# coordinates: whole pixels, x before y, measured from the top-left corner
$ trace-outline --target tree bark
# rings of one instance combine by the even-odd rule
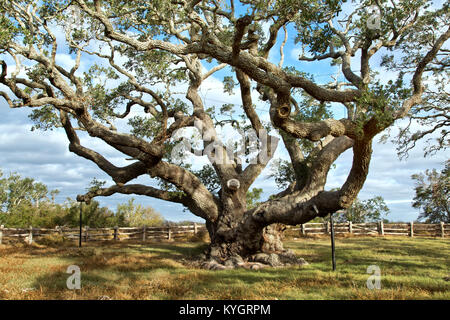
[[[272,224],[267,226],[252,218],[252,210],[246,211],[246,197],[239,192],[234,192],[224,191],[221,198],[223,204],[223,208],[215,222],[207,221],[206,225],[211,241],[206,253],[207,262],[202,265],[209,269],[217,269],[241,267],[256,269],[269,266],[274,267],[278,267],[288,265],[302,265],[307,263],[302,259],[298,259],[290,250],[285,250],[282,241],[283,237],[284,225],[280,224]]]
[[[284,226],[280,224],[273,224],[265,227],[261,226],[257,226],[248,222],[252,219],[246,219],[247,222],[242,222],[233,228],[226,229],[222,228],[219,233],[210,222],[206,224],[211,238],[211,242],[207,250],[205,261],[198,261],[203,268],[216,270],[236,268],[259,269],[267,267],[280,267],[298,265],[306,265],[307,263],[304,259],[297,257],[291,250],[285,250],[282,242],[283,236]]]

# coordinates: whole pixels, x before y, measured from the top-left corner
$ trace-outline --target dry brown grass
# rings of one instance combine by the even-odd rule
[[[96,243],[80,249],[73,247],[52,247],[35,244],[31,246],[21,244],[0,246],[0,299],[192,299],[450,299],[449,282],[445,280],[449,269],[450,240],[446,239],[372,238],[345,237],[337,239],[338,272],[330,272],[329,249],[329,238],[317,237],[286,244],[312,264],[308,267],[279,269],[209,271],[187,267],[180,262],[182,258],[189,258],[200,253],[205,245],[200,243]],[[379,264],[382,271],[382,290],[370,290],[366,288],[366,267],[372,264]],[[69,276],[66,272],[68,266],[74,264],[80,266],[82,273],[82,290],[67,290],[66,281]]]

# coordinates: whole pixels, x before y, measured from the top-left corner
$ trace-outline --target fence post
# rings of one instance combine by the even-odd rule
[[[54,235],[58,235],[60,233],[59,228],[59,226],[55,226],[55,230],[53,234]]]
[[[410,237],[413,237],[414,235],[414,226],[413,228],[414,224],[412,220],[410,223]]]
[[[86,226],[85,229],[85,242],[88,242],[88,234],[89,226]]]
[[[56,226],[55,229],[55,233],[60,234],[62,236],[63,236],[63,232],[62,227],[58,226]]]
[[[444,222],[441,221],[440,224],[441,237],[444,238],[445,236],[445,231]],[[0,245],[1,243],[1,237],[0,239]]]
[[[304,224],[301,224],[300,227],[301,235],[305,235],[306,234]]]
[[[118,226],[115,226],[114,229],[114,240],[117,241],[118,239]]]
[[[382,236],[384,236],[384,222],[381,220],[379,223],[379,234]]]
[[[194,222],[193,226],[194,224],[194,235],[197,234],[198,230],[197,228],[197,224]]]
[[[172,236],[171,233],[171,229],[169,225],[168,230],[168,240],[171,240]]]
[[[31,245],[33,241],[33,227],[31,226],[29,227],[29,231],[28,244],[30,244]]]
[[[347,222],[349,223],[349,233],[352,234],[353,232],[353,230],[352,221]]]
[[[4,225],[0,225],[0,244],[2,244],[3,233]]]
[[[146,226],[143,227],[143,232],[142,241],[145,241],[146,239]]]
[[[325,229],[326,227],[325,233],[328,234],[330,233],[330,225],[328,221],[325,223]]]

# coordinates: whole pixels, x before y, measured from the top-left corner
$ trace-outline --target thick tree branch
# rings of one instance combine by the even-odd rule
[[[413,93],[411,97],[405,101],[400,109],[394,113],[394,119],[399,119],[404,117],[410,110],[414,105],[420,103],[422,94],[424,90],[424,87],[422,83],[422,76],[428,64],[435,58],[437,54],[444,44],[450,37],[450,26],[435,42],[431,49],[427,53],[418,64],[413,76],[412,82],[413,88]]]

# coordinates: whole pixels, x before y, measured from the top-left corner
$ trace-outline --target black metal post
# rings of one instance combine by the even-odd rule
[[[334,272],[336,269],[335,249],[335,243],[334,230],[334,226],[333,217],[331,213],[330,215],[331,233],[331,240],[332,258],[332,267]]]
[[[81,249],[82,245],[82,202],[80,202],[80,206],[79,223],[79,246]]]

